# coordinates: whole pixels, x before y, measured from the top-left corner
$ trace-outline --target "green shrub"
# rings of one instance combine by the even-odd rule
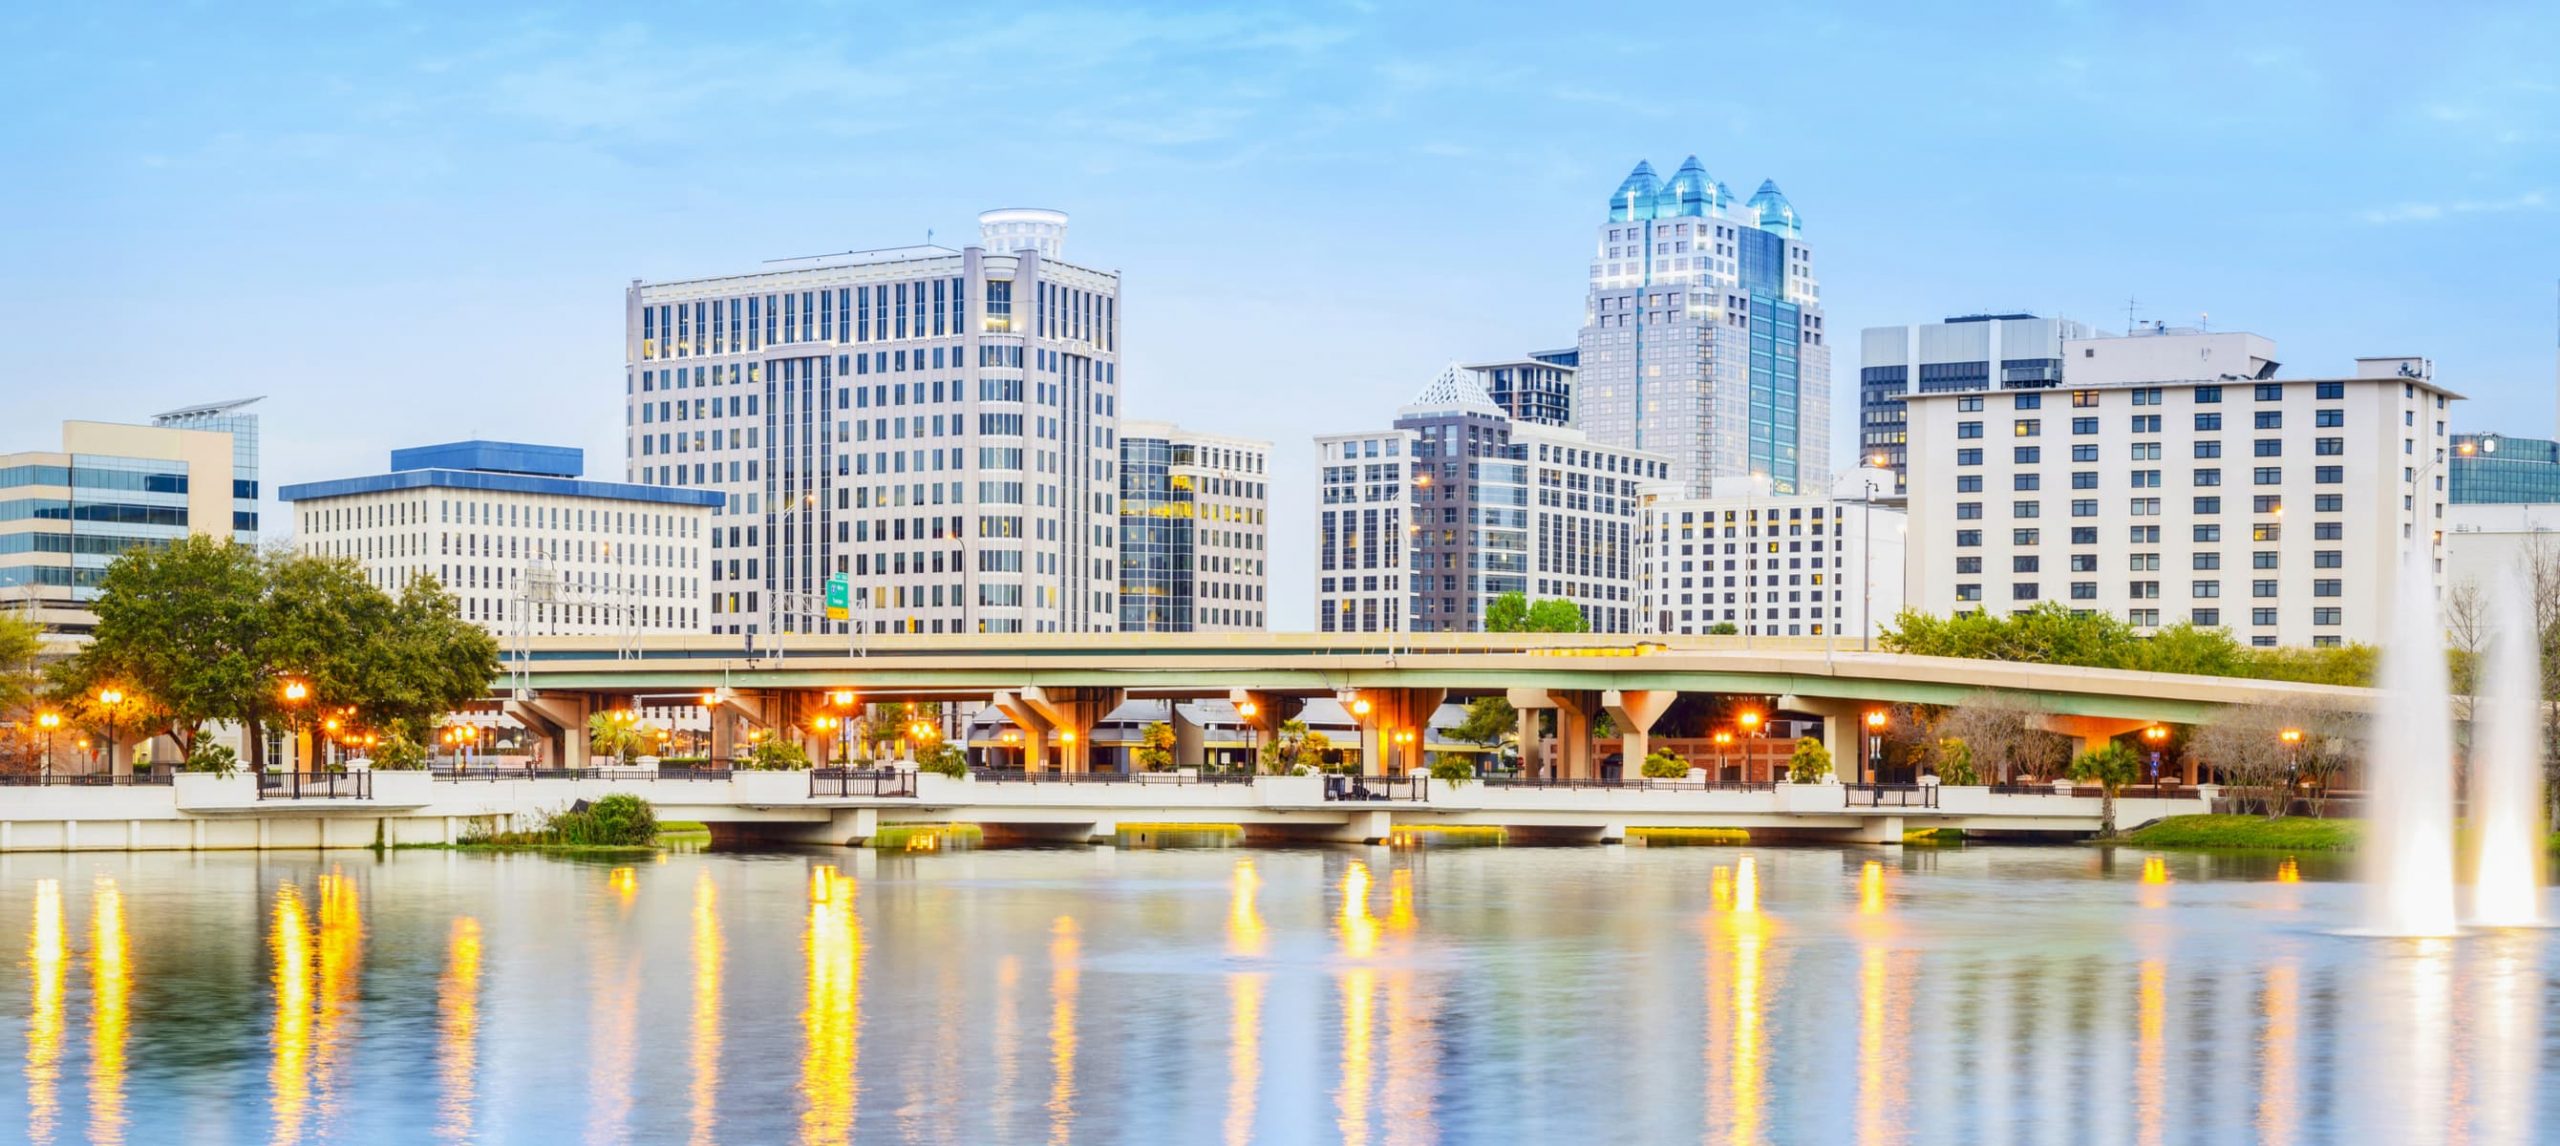
[[[401,733],[395,732],[376,746],[372,754],[374,767],[381,770],[410,771],[424,770],[427,766],[427,754],[425,749]]]
[[[1428,772],[1431,778],[1453,783],[1475,779],[1476,772],[1473,762],[1464,755],[1457,753],[1440,753],[1429,766]]]
[[[1789,765],[1789,778],[1791,782],[1801,784],[1825,783],[1833,773],[1832,756],[1819,739],[1807,736],[1797,740]]]
[[[599,799],[583,810],[565,810],[550,816],[544,832],[556,843],[579,846],[646,846],[655,840],[658,830],[653,808],[645,798],[627,794],[614,794]]]
[[[949,743],[938,743],[933,747],[919,752],[918,766],[920,771],[932,772],[955,778],[965,778],[967,774],[967,760],[965,751]]]
[[[745,759],[745,767],[757,770],[805,770],[813,767],[808,754],[796,743],[781,737],[765,737],[756,743]]]
[[[1654,750],[1643,760],[1640,773],[1644,778],[1657,779],[1685,779],[1690,769],[1687,761],[1665,750]]]
[[[1954,738],[1939,739],[1935,766],[1941,785],[1972,786],[1981,784],[1970,747],[1965,741]]]
[[[210,773],[228,777],[238,770],[238,760],[236,752],[227,746],[200,738],[184,765],[185,772]]]

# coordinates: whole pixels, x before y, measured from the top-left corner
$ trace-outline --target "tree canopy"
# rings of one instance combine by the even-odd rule
[[[191,535],[164,548],[130,550],[111,564],[101,582],[93,641],[49,673],[52,696],[80,723],[100,723],[110,715],[99,694],[111,686],[126,697],[110,714],[125,728],[165,731],[189,751],[204,725],[228,721],[245,726],[255,760],[267,725],[303,726],[352,709],[352,725],[423,740],[441,715],[486,693],[498,669],[498,644],[486,631],[461,619],[455,600],[430,578],[413,579],[396,599],[372,585],[351,560],[281,552],[263,555],[232,540]],[[289,702],[282,693],[286,680],[303,683],[306,695]]]
[[[2244,646],[2226,630],[2178,622],[2145,636],[2123,620],[2091,611],[2075,611],[2058,602],[2048,602],[2008,616],[1977,611],[1941,616],[1906,610],[1880,638],[1885,650],[1910,654],[2215,676],[2358,685],[2370,682],[2375,657],[2371,647],[2257,649]]]
[[[1576,633],[1589,631],[1589,624],[1575,603],[1565,598],[1547,598],[1531,602],[1523,592],[1507,592],[1497,596],[1487,607],[1485,629],[1489,632],[1545,632]]]

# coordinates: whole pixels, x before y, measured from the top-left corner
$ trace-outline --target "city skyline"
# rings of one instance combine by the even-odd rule
[[[2289,377],[2335,376],[2358,354],[2424,354],[2468,401],[2459,429],[2551,426],[2553,315],[2548,140],[2559,97],[2526,66],[2551,16],[2482,14],[2410,28],[2383,21],[2219,13],[2209,22],[2064,7],[2030,18],[1813,11],[1784,29],[1735,31],[1764,50],[1730,53],[1733,82],[1696,97],[1609,82],[1665,63],[1672,49],[1545,17],[1315,10],[1026,14],[1006,22],[812,14],[761,33],[670,18],[591,25],[550,17],[461,12],[395,26],[202,14],[125,27],[109,14],[18,13],[5,24],[36,51],[10,84],[29,113],[0,131],[7,152],[48,173],[5,192],[27,224],[0,241],[0,320],[27,348],[15,449],[38,448],[64,419],[135,421],[180,405],[265,393],[267,513],[278,485],[361,472],[392,447],[479,437],[579,445],[606,471],[619,456],[616,295],[630,280],[690,277],[816,252],[961,239],[985,206],[1055,206],[1076,218],[1079,246],[1127,283],[1129,415],[1273,441],[1273,537],[1312,535],[1316,434],[1384,420],[1442,364],[1568,344],[1580,321],[1597,200],[1639,159],[1697,155],[1721,177],[1776,180],[1818,229],[1828,326],[1836,332],[2014,308],[2120,329],[2129,297],[2143,318],[2255,331],[2283,342]],[[939,96],[1022,112],[1010,134],[961,133],[891,110]],[[1308,629],[1309,552],[1286,544],[1272,551],[1273,627]],[[1971,78],[1927,62],[1938,49],[2014,66]],[[1950,152],[1945,141],[2032,136],[2059,146]],[[2371,59],[2412,63],[2402,82],[2367,88]],[[1844,463],[1855,424],[1836,409],[1826,431]],[[1881,100],[1909,71],[1934,98]],[[1834,394],[1854,393],[1853,363],[1832,363]]]

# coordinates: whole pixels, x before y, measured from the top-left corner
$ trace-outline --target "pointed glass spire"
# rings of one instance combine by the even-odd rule
[[[1463,409],[1503,413],[1502,409],[1489,395],[1475,372],[1467,369],[1455,361],[1450,361],[1444,369],[1406,408],[1412,410],[1446,411]]]
[[[1610,203],[1610,220],[1620,222],[1654,217],[1654,202],[1659,189],[1659,180],[1648,162],[1640,161],[1618,188]]]
[[[1801,220],[1790,203],[1772,180],[1765,180],[1745,206],[1757,216],[1759,228],[1795,237],[1801,236]]]
[[[1656,195],[1656,216],[1703,216],[1711,213],[1719,198],[1717,186],[1696,156],[1688,157],[1671,178]]]

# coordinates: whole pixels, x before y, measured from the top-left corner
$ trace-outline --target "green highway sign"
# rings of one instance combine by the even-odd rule
[[[849,618],[850,600],[850,580],[842,573],[830,577],[825,584],[825,614],[828,620],[844,620]]]

